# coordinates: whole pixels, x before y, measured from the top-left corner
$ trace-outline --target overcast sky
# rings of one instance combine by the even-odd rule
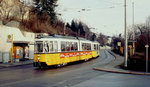
[[[86,23],[89,27],[96,28],[92,30],[92,31],[100,33],[101,32],[104,34],[112,36],[113,35],[117,35],[124,32],[124,0],[58,0],[58,5],[59,5],[57,9],[58,13],[61,13],[62,15],[60,18],[65,21],[67,22],[71,22],[72,19],[79,20],[80,20]],[[138,23],[144,23],[146,19],[150,14],[150,0],[132,0],[127,0],[127,22],[128,26],[131,25],[132,25],[132,2],[134,1],[135,5],[135,24]],[[85,9],[85,11],[81,10],[84,9]]]

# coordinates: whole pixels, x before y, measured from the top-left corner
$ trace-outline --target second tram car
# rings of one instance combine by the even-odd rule
[[[98,57],[100,55],[99,52],[100,50],[99,43],[95,41],[95,42],[80,38],[72,37],[61,36],[61,37],[52,36],[48,36],[46,37],[42,37],[35,40],[35,46],[34,61],[34,65],[35,67],[39,67],[55,65],[61,66],[62,65],[66,65],[68,63],[78,61],[85,60],[85,61],[92,58]]]

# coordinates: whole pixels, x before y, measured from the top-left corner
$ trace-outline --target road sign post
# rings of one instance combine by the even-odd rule
[[[146,51],[146,72],[148,72],[148,51],[149,45],[145,45]]]
[[[7,41],[10,42],[11,42],[11,48],[10,53],[11,51],[10,58],[10,64],[13,64],[13,54],[14,56],[13,49],[13,33],[12,35],[8,35]]]

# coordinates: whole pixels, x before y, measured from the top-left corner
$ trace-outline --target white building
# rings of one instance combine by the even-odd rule
[[[12,36],[13,34],[13,46],[15,47],[19,47],[23,50],[22,51],[16,50],[16,54],[19,53],[21,53],[18,55],[22,55],[22,59],[23,58],[33,59],[34,55],[34,40],[35,36],[34,33],[28,32],[20,31],[20,29],[14,27],[10,27],[2,25],[0,25],[0,62],[5,63],[11,62],[10,61],[12,44],[10,40],[9,42],[9,38],[12,38],[11,34]],[[27,55],[23,53],[26,52],[27,54]],[[15,55],[14,53],[13,56]]]
[[[110,45],[112,41],[112,39],[113,38],[109,37],[107,43],[108,44]]]

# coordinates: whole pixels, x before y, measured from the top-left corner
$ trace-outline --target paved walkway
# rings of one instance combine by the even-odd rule
[[[11,67],[20,66],[30,64],[34,63],[33,62],[33,60],[31,59],[23,61],[12,63],[14,64],[6,63],[0,63],[0,68],[4,68]]]
[[[101,66],[99,66],[92,69],[97,70],[109,72],[118,73],[131,74],[144,75],[150,75],[150,73],[143,72],[139,72],[128,70],[120,66],[123,66],[124,61],[124,57],[116,54],[111,51],[109,51],[111,55],[112,54],[115,58],[115,60],[114,60],[108,64]]]

